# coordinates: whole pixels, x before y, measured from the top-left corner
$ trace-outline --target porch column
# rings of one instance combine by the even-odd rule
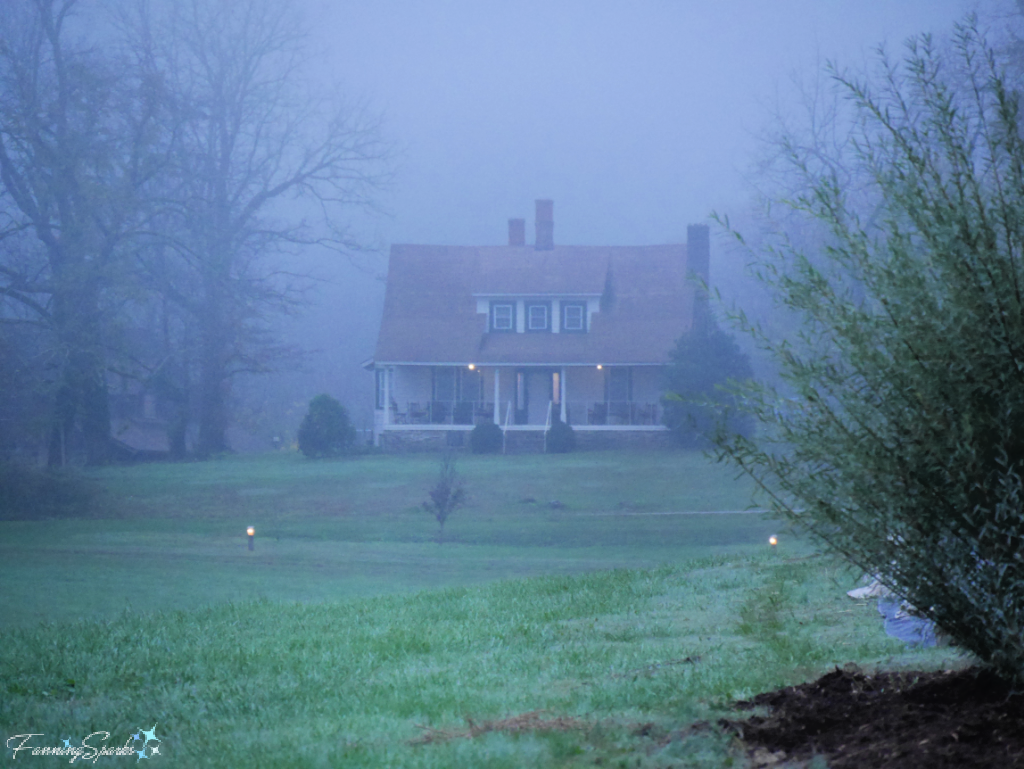
[[[567,420],[567,414],[566,393],[567,389],[566,384],[566,368],[562,367],[559,379],[560,385],[560,419],[564,424]]]
[[[500,369],[495,365],[494,372],[494,392],[493,419],[495,424],[499,425],[501,424],[500,413]]]
[[[390,401],[391,403],[389,384],[390,376],[388,367],[383,367],[384,387],[384,415],[383,424],[385,428],[390,424]]]

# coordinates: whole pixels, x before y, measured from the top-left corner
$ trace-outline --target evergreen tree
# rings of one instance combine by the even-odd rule
[[[706,447],[710,445],[706,436],[712,432],[720,419],[725,419],[729,428],[750,436],[754,419],[736,408],[736,396],[727,388],[730,381],[739,382],[751,379],[752,373],[748,357],[741,351],[734,338],[720,328],[702,302],[698,307],[696,322],[691,330],[678,339],[671,354],[666,376],[665,422],[675,433],[681,445],[689,447]]]

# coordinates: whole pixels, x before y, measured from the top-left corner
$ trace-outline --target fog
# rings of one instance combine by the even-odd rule
[[[766,151],[763,141],[776,113],[794,107],[793,78],[813,78],[829,59],[854,68],[867,66],[880,43],[896,54],[907,37],[927,31],[942,35],[976,6],[967,0],[923,0],[821,3],[814,0],[757,3],[735,0],[712,3],[680,2],[379,2],[347,6],[322,1],[306,8],[321,76],[378,111],[396,150],[394,183],[380,199],[386,215],[361,221],[363,240],[380,248],[380,257],[359,256],[360,270],[338,262],[297,337],[318,351],[307,360],[307,374],[276,381],[295,403],[323,389],[341,398],[363,427],[370,425],[371,376],[357,366],[372,355],[389,243],[477,245],[505,243],[507,218],[524,217],[532,241],[534,199],[555,200],[555,243],[589,245],[642,245],[685,241],[687,224],[707,221],[712,210],[741,220],[752,203],[753,168]],[[711,280],[730,295],[729,281],[742,274],[742,258],[713,233]]]
[[[310,398],[323,391],[341,400],[361,430],[372,425],[372,375],[360,365],[372,357],[382,309],[388,250],[392,244],[497,245],[506,242],[508,218],[525,218],[532,243],[534,200],[553,199],[555,244],[640,246],[686,242],[686,227],[718,213],[747,226],[768,144],[781,119],[798,127],[805,118],[793,81],[815,82],[826,61],[864,69],[881,43],[897,56],[908,36],[930,32],[943,36],[974,7],[975,0],[720,2],[498,2],[385,0],[342,4],[325,0],[256,4],[255,23],[247,28],[241,4],[80,0],[58,39],[85,71],[105,74],[76,81],[86,95],[77,101],[47,84],[55,60],[35,44],[40,7],[27,2],[0,6],[4,98],[0,103],[11,161],[0,223],[0,318],[6,322],[0,345],[4,392],[12,393],[0,424],[13,424],[0,449],[35,454],[44,441],[49,463],[64,464],[63,433],[91,423],[93,460],[104,461],[107,390],[118,376],[122,405],[160,399],[176,429],[174,456],[186,455],[184,423],[200,425],[187,442],[198,455],[290,444]],[[731,303],[764,303],[744,275],[744,257],[713,228],[710,280]],[[241,30],[268,35],[255,89],[222,110],[218,77],[232,79],[248,42]],[[331,160],[313,183],[291,174],[317,145]],[[212,183],[219,134],[232,131],[231,169]],[[79,240],[51,236],[76,221],[49,212],[80,209],[90,231]],[[151,183],[138,182],[142,151],[167,163]],[[326,130],[339,102],[363,118],[339,131]],[[70,247],[80,284],[37,279],[60,271]],[[82,179],[113,190],[120,172],[132,195],[89,195]],[[64,203],[39,205],[14,190],[38,189]],[[373,128],[368,161],[355,141],[365,125]],[[283,285],[307,283],[300,309]],[[224,70],[214,77],[198,62],[217,56]],[[79,308],[67,316],[48,316],[48,304]],[[227,227],[216,217],[220,207],[240,217]],[[244,117],[230,131],[226,114],[237,107]],[[61,140],[60,120],[74,127],[75,136]],[[65,141],[48,155],[28,148]],[[991,27],[998,4],[981,6]],[[32,82],[35,92],[19,92],[15,82]],[[92,120],[112,127],[108,133],[91,130]],[[74,162],[46,164],[68,151]],[[220,194],[237,182],[239,196]]]
[[[1007,683],[1024,681],[1021,498],[1020,301],[1021,193],[1016,91],[1024,81],[1023,0],[0,0],[0,702],[6,750],[70,757],[132,754],[186,766],[236,766],[247,752],[267,766],[626,765],[786,763],[891,753],[908,745],[955,762],[953,746],[979,766],[1024,753]],[[825,694],[830,713],[853,712],[834,686],[838,674],[857,692],[889,689],[869,731],[808,736],[799,714],[762,725],[758,738],[735,714],[751,702]],[[875,99],[836,102],[825,62],[877,82],[879,45],[900,62],[907,38],[935,32],[938,52]],[[765,329],[761,348],[802,329],[775,366],[750,338],[724,332],[729,308]],[[904,683],[963,719],[922,728]],[[982,34],[951,59],[945,38],[980,2]],[[751,253],[768,253],[782,240],[766,273],[790,293],[775,301],[749,273]],[[1013,79],[971,65],[991,50]],[[800,211],[778,199],[793,192],[814,199]],[[780,163],[779,136],[796,136],[792,156]],[[395,266],[379,348],[389,257]],[[725,219],[750,237],[751,251],[739,247]],[[729,393],[723,381],[765,383]],[[952,746],[958,731],[985,736]],[[691,281],[707,275],[715,299]]]
[[[784,95],[790,74],[816,68],[829,58],[855,66],[867,60],[878,42],[897,50],[906,37],[920,32],[945,32],[973,6],[965,0],[886,2],[782,2],[767,4],[736,1],[712,3],[676,2],[445,3],[383,2],[364,5],[353,13],[327,2],[309,16],[328,50],[323,71],[382,108],[388,130],[402,148],[401,168],[389,206],[394,216],[384,231],[393,242],[471,244],[502,242],[506,217],[532,217],[532,200],[547,196],[556,202],[556,236],[561,243],[626,245],[685,240],[685,224],[704,220],[710,211],[740,206],[748,197],[746,178],[768,110]]]

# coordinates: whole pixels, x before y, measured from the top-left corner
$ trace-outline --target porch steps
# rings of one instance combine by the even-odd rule
[[[510,454],[519,454],[542,453],[544,449],[544,432],[540,430],[531,430],[527,431],[517,430],[508,430],[505,436],[505,453]]]

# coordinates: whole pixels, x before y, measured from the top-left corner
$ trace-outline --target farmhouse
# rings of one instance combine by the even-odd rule
[[[502,427],[510,451],[540,450],[546,429],[558,418],[574,427],[579,448],[667,444],[669,433],[662,423],[663,370],[676,339],[689,329],[706,298],[691,277],[708,278],[709,240],[707,225],[690,225],[687,244],[625,247],[555,246],[552,200],[537,200],[535,245],[525,243],[525,219],[510,219],[507,246],[392,245],[382,320],[374,358],[364,365],[376,374],[374,443],[392,451],[462,446],[474,424],[490,420]]]

